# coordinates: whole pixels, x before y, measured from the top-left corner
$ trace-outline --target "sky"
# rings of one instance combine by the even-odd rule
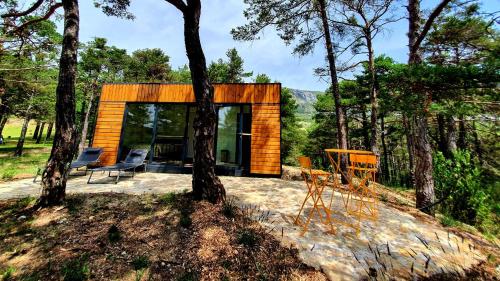
[[[265,73],[273,80],[281,82],[283,86],[298,89],[324,91],[328,86],[328,82],[321,79],[314,75],[314,69],[323,66],[325,62],[325,52],[322,44],[318,44],[312,55],[301,57],[292,54],[293,46],[287,46],[276,35],[272,27],[265,29],[260,40],[249,42],[242,42],[234,41],[229,31],[235,27],[246,23],[243,13],[245,6],[242,0],[204,0],[202,4],[202,11],[200,29],[200,35],[205,55],[208,62],[222,58],[226,58],[225,54],[228,49],[235,47],[244,61],[245,70],[254,72],[254,74]],[[173,69],[182,66],[188,62],[185,50],[183,35],[183,19],[181,13],[164,0],[134,0],[130,10],[135,16],[135,20],[125,20],[106,16],[98,9],[94,7],[92,0],[82,0],[80,4],[80,15],[81,19],[80,34],[80,42],[87,42],[96,37],[103,37],[108,39],[108,44],[127,49],[130,54],[133,50],[148,48],[161,48],[169,56]],[[407,60],[407,20],[404,20],[388,25],[386,31],[377,37],[374,43],[374,48],[377,54],[385,54],[393,58],[397,61],[403,62]],[[493,10],[500,5],[500,0],[482,0],[486,10]],[[423,0],[423,7],[436,5],[437,0]],[[404,8],[400,7],[400,13],[404,13]],[[60,22],[59,27],[62,32],[62,27]]]

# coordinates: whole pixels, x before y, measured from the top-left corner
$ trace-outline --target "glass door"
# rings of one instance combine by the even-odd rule
[[[187,114],[188,106],[184,104],[157,104],[157,118],[154,142],[153,143],[153,162],[174,165],[182,166],[185,155],[187,123]]]
[[[251,121],[250,106],[246,105],[232,105],[230,106],[220,106],[218,109],[218,124],[217,131],[216,154],[216,161],[217,165],[239,168],[249,166],[250,158],[250,137]]]

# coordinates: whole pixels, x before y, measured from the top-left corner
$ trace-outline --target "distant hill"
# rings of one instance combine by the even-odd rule
[[[299,106],[298,111],[298,113],[308,115],[312,115],[314,112],[314,108],[313,106],[317,99],[317,95],[323,92],[318,91],[313,91],[305,90],[293,89],[289,88],[291,91],[297,102]]]

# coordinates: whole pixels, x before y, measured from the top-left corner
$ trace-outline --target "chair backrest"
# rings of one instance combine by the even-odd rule
[[[377,159],[376,155],[365,155],[351,154],[349,158],[350,158],[350,162],[354,164],[366,165],[370,165],[370,166],[378,164],[377,163]]]
[[[125,163],[134,164],[142,164],[146,158],[148,153],[148,150],[146,149],[133,149],[131,150],[130,150],[126,157],[124,161]]]
[[[306,156],[299,156],[298,159],[300,166],[302,170],[308,170],[312,169],[312,163],[310,158]]]
[[[97,148],[85,148],[78,158],[77,161],[88,162],[96,162],[99,158],[103,152],[103,149],[99,147],[95,147]]]

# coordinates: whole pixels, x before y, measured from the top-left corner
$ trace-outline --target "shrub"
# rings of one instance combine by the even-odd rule
[[[179,225],[182,227],[187,228],[191,226],[192,222],[192,221],[189,215],[187,214],[181,214],[180,220],[179,221]]]
[[[223,203],[222,208],[222,213],[225,217],[229,218],[233,218],[236,216],[237,210],[238,209],[233,198],[230,198]]]
[[[113,224],[108,230],[108,237],[109,241],[113,243],[119,241],[121,238],[121,236],[119,228],[115,225]]]
[[[88,255],[83,255],[67,262],[63,265],[62,269],[63,281],[83,281],[88,279],[90,274],[88,263]]]
[[[7,281],[10,280],[14,280],[13,277],[14,271],[15,273],[15,268],[10,266],[4,270],[0,270],[0,274],[1,280]]]
[[[254,247],[257,243],[259,239],[258,235],[252,230],[250,229],[245,229],[240,232],[239,231],[237,242],[238,240],[238,243],[248,247]]]
[[[142,256],[142,255],[134,258],[134,259],[132,262],[134,269],[135,270],[137,271],[148,267],[150,263],[149,258],[146,256]]]
[[[447,215],[454,219],[473,225],[480,225],[488,221],[491,213],[491,207],[488,200],[487,190],[482,183],[482,173],[479,165],[472,160],[469,151],[456,151],[451,159],[446,159],[440,151],[433,157],[434,167],[434,173],[436,196],[438,200],[445,201],[439,205],[440,210],[445,216]]]
[[[171,193],[167,193],[160,196],[159,201],[164,204],[167,205],[171,205],[175,202],[176,198],[176,193],[170,192]]]

